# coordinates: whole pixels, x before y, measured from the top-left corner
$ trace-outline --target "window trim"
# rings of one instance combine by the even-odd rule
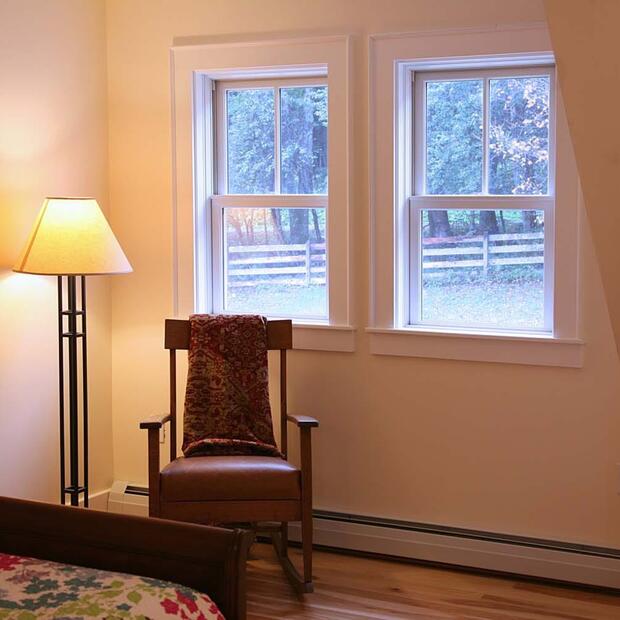
[[[524,27],[420,32],[412,34],[371,36],[370,45],[371,71],[371,143],[370,148],[371,194],[371,309],[368,329],[371,353],[468,360],[580,367],[583,362],[583,344],[578,335],[578,257],[574,249],[578,247],[580,188],[560,92],[556,88],[556,160],[557,166],[555,198],[559,207],[555,215],[556,242],[553,248],[556,267],[554,275],[554,334],[525,334],[515,331],[500,332],[482,329],[445,329],[419,325],[407,326],[409,296],[402,293],[407,290],[410,269],[408,246],[410,231],[409,210],[413,177],[413,123],[411,71],[433,71],[450,67],[456,70],[504,67],[511,68],[549,65],[553,59],[548,32],[544,23]]]
[[[213,169],[213,157],[206,145],[214,143],[213,82],[220,80],[276,79],[293,77],[313,79],[328,75],[330,131],[328,137],[329,165],[329,229],[328,236],[330,263],[328,278],[330,289],[328,322],[294,320],[293,348],[322,350],[351,351],[355,350],[355,330],[352,326],[352,252],[350,228],[351,165],[350,148],[352,118],[350,112],[351,80],[351,39],[346,35],[307,38],[234,41],[172,47],[171,52],[171,68],[173,172],[172,199],[173,217],[172,309],[175,316],[186,316],[193,312],[209,312],[213,307],[210,273],[213,267],[211,241],[213,233],[212,202],[224,197],[214,197],[215,179],[212,174],[199,172]],[[240,196],[230,196],[231,200],[243,200]]]

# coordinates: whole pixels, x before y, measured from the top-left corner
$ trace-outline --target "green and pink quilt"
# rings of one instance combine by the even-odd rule
[[[93,569],[0,553],[0,620],[71,619],[121,619],[142,620],[176,618],[188,620],[225,620],[216,606],[208,596],[191,589],[165,581],[125,574]]]

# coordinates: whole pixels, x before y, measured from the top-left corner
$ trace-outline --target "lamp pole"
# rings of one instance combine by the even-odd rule
[[[77,303],[77,277],[73,275],[64,276],[60,275],[58,279],[59,368],[60,451],[60,500],[64,505],[68,494],[72,506],[79,506],[80,495],[84,493],[84,506],[88,508],[88,394],[87,369],[86,295],[85,276],[80,276],[80,308]],[[65,414],[66,404],[68,404],[69,432],[69,485],[67,485],[65,468],[66,442],[65,435],[66,431]],[[82,485],[80,485],[79,463],[80,459],[79,439],[80,419],[80,408],[82,415],[81,423],[83,436],[82,452],[83,458]],[[81,338],[81,369],[78,363],[78,342]],[[82,386],[80,406],[79,382],[81,377]],[[65,367],[68,367],[68,382],[65,382]],[[66,309],[64,305],[64,292],[66,288]],[[78,331],[78,316],[80,319]],[[64,278],[66,287],[62,283]]]

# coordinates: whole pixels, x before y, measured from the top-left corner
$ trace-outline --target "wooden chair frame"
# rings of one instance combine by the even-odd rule
[[[312,573],[312,468],[311,429],[319,425],[318,421],[312,417],[291,415],[288,411],[287,402],[287,350],[292,349],[292,322],[288,320],[270,320],[267,324],[268,350],[280,350],[280,405],[281,421],[280,430],[281,444],[280,449],[286,459],[288,455],[288,423],[296,424],[300,432],[301,486],[301,497],[299,513],[301,517],[303,568],[303,576],[301,576],[288,557],[288,522],[283,522],[271,527],[256,527],[260,531],[269,531],[279,560],[288,578],[298,592],[313,592]],[[160,430],[166,423],[170,423],[170,461],[177,459],[177,392],[176,351],[189,349],[190,335],[190,320],[166,319],[165,324],[165,336],[164,347],[170,351],[170,390],[169,413],[148,418],[140,423],[140,428],[148,431],[149,511],[151,517],[160,517]]]

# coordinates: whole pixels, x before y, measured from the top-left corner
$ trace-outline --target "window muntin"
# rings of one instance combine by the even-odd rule
[[[410,198],[408,325],[451,329],[469,328],[496,331],[553,332],[553,252],[554,192],[553,69],[548,66],[522,69],[430,72],[414,72],[413,194]]]
[[[217,83],[217,193],[212,200],[213,227],[218,233],[217,242],[213,244],[213,266],[220,274],[214,296],[214,308],[218,311],[234,313],[259,313],[271,316],[323,321],[328,319],[327,191],[328,187],[327,166],[327,87],[324,78],[259,80],[240,83],[223,81]]]

